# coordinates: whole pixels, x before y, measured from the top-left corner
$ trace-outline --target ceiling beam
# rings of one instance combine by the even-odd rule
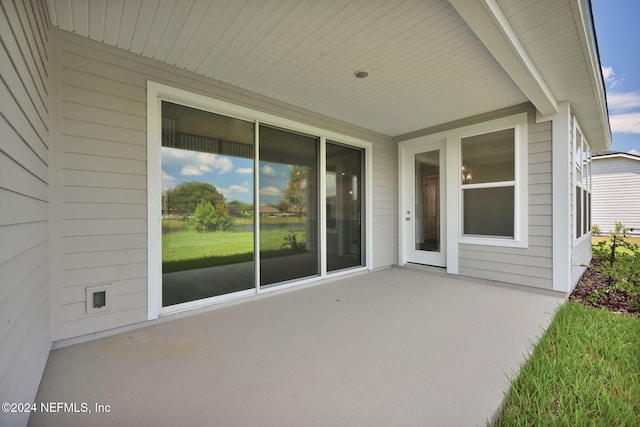
[[[558,103],[554,96],[529,56],[501,9],[495,0],[449,0],[458,13],[500,64],[520,89],[543,115],[550,115],[558,112]]]

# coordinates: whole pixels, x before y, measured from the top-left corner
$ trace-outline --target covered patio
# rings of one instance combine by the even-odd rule
[[[80,412],[84,402],[89,412],[32,413],[29,426],[139,425],[302,426],[308,425],[329,426],[383,425],[460,426],[482,425],[494,416],[509,387],[509,381],[549,323],[562,298],[413,268],[393,268],[367,273],[361,273],[291,291],[281,291],[277,299],[268,294],[243,302],[232,302],[201,313],[167,321],[96,340],[52,350],[35,401],[75,403]],[[109,412],[96,413],[96,403]]]

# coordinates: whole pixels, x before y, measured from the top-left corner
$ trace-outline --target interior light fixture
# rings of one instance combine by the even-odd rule
[[[354,76],[359,79],[363,79],[369,76],[369,72],[365,70],[358,70],[354,72]]]

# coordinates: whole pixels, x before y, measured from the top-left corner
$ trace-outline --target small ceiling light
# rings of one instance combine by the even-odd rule
[[[369,76],[369,72],[365,70],[358,70],[354,72],[354,76],[359,79],[363,79]]]

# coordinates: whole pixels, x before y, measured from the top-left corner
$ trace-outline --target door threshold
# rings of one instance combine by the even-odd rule
[[[402,267],[415,270],[426,271],[443,275],[447,274],[445,266],[440,266],[424,264],[412,262],[406,262]]]

